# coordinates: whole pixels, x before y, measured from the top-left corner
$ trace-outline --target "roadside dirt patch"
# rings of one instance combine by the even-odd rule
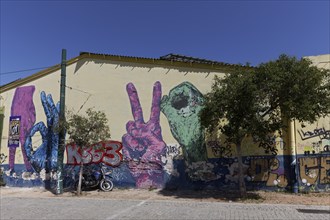
[[[76,197],[80,199],[89,199],[98,198],[111,199],[134,200],[192,200],[197,201],[220,202],[258,203],[279,204],[313,205],[319,205],[330,206],[330,192],[314,193],[304,194],[300,193],[296,194],[290,193],[278,192],[258,191],[248,192],[247,198],[239,198],[235,192],[224,192],[213,190],[202,190],[198,191],[190,190],[177,190],[173,191],[165,190],[154,190],[132,189],[119,189],[115,188],[112,192],[105,192],[96,190],[94,191],[84,191],[81,196],[78,197],[75,192],[66,192],[61,195],[56,195],[51,192],[46,190],[43,188],[29,188],[7,187],[1,187],[0,190],[1,197],[5,196],[10,197]]]

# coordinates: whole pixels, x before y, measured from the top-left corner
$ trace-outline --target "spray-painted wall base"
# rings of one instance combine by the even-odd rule
[[[296,165],[292,162],[292,158],[288,156],[265,156],[243,157],[244,167],[244,178],[248,190],[254,190],[258,189],[280,191],[292,191],[292,187],[295,182],[298,182],[299,191],[330,191],[330,154],[317,155],[298,155]],[[182,159],[173,159],[170,165],[165,163],[163,171],[153,174],[151,170],[149,175],[163,181],[160,188],[173,189],[194,189],[198,190],[207,189],[216,189],[220,190],[233,189],[237,189],[238,173],[237,158],[222,158],[220,159],[210,159],[205,161],[188,164]],[[55,173],[46,173],[44,169],[40,173],[26,172],[24,164],[15,165],[15,171],[10,171],[8,165],[1,165],[4,172],[4,180],[7,186],[22,187],[42,187],[49,188],[56,187],[56,177]],[[123,161],[118,167],[113,167],[109,166],[106,168],[112,171],[112,177],[115,187],[122,188],[138,188],[137,181],[149,170],[135,170],[133,172],[127,162]],[[64,182],[64,190],[72,189],[78,177],[79,166],[65,165]],[[96,165],[85,166],[86,169],[99,169]],[[151,182],[143,188],[151,188],[155,186]],[[138,167],[148,167],[146,165]]]

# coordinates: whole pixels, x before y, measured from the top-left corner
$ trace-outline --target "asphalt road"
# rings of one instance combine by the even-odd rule
[[[287,219],[323,219],[330,220],[330,206],[324,206],[281,205],[267,204],[252,204],[209,202],[187,201],[165,200],[166,201],[149,199],[145,200],[134,200],[87,198],[78,197],[66,198],[62,197],[46,198],[36,198],[1,196],[1,219]]]

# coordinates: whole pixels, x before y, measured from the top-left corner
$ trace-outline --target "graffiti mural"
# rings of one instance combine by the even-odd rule
[[[20,117],[19,136],[19,141],[21,146],[25,167],[28,172],[33,170],[29,161],[24,147],[25,141],[25,137],[35,122],[36,118],[35,113],[35,107],[33,101],[33,95],[35,90],[35,86],[26,86],[22,87],[18,87],[15,92],[12,102],[11,109],[11,116]],[[12,174],[14,172],[15,158],[17,144],[12,146],[9,142],[9,165]]]
[[[161,110],[167,118],[170,126],[171,132],[173,136],[179,143],[183,147],[183,151],[185,159],[188,163],[193,162],[202,161],[206,161],[206,148],[204,142],[204,133],[201,128],[201,125],[199,117],[199,112],[201,111],[204,99],[202,93],[198,91],[198,89],[189,82],[184,82],[170,90],[169,95],[162,96],[161,105]]]
[[[299,167],[300,179],[303,185],[308,186],[320,184],[329,184],[330,182],[330,156],[321,156],[319,157],[305,157],[299,158]]]
[[[132,119],[123,119],[122,123],[126,124],[126,131],[119,135],[121,142],[108,140],[97,143],[83,150],[78,146],[70,143],[66,145],[66,162],[63,173],[64,181],[64,187],[69,188],[76,182],[79,170],[79,166],[82,162],[86,168],[97,168],[101,162],[107,165],[107,169],[112,172],[112,177],[116,187],[158,188],[187,189],[237,189],[238,183],[238,163],[236,150],[234,144],[226,142],[226,137],[218,133],[214,136],[205,138],[201,128],[198,115],[203,106],[204,98],[197,88],[188,81],[174,86],[167,95],[162,97],[162,86],[160,82],[154,82],[153,88],[150,117],[145,122],[138,92],[133,83],[127,83],[126,90],[129,100]],[[325,120],[316,124],[296,128],[297,150],[295,157],[284,149],[295,149],[288,144],[288,136],[271,135],[267,140],[262,141],[255,137],[248,136],[242,141],[243,151],[243,166],[244,178],[248,189],[287,190],[292,190],[293,182],[298,179],[299,192],[317,190],[329,190],[330,185],[330,141],[327,117]],[[59,118],[59,105],[54,102],[51,95],[41,91],[40,97],[43,110],[37,112],[42,116],[45,114],[47,120],[36,122],[36,113],[33,101],[34,91],[34,86],[17,87],[12,102],[11,111],[6,121],[9,127],[8,138],[8,164],[1,164],[1,169],[5,172],[4,179],[9,186],[46,186],[48,180],[50,187],[56,179],[58,138],[56,130]],[[15,153],[21,145],[23,154],[24,164],[15,163]],[[165,116],[170,128],[166,131],[162,130],[160,119],[161,111]],[[173,142],[165,140],[162,131],[174,138]]]
[[[166,147],[166,156],[170,156],[170,155],[174,157],[175,157],[181,154],[181,146],[177,144],[168,144]]]
[[[328,126],[330,122],[328,118],[323,118],[313,124],[299,124],[296,126],[301,126],[296,129],[296,133],[297,137],[299,137],[297,146],[300,153],[298,157],[298,165],[297,170],[300,190],[307,191],[314,191],[322,189],[328,189],[330,182],[330,130]]]
[[[56,127],[59,121],[59,103],[55,106],[51,95],[49,94],[46,96],[45,92],[40,92],[41,100],[44,111],[47,118],[47,127],[43,122],[39,122],[33,126],[28,134],[27,133],[26,140],[24,146],[28,159],[32,166],[35,171],[39,173],[42,169],[46,169],[46,172],[53,171],[57,171],[57,159],[58,143],[59,139],[58,135],[58,131],[56,131]],[[32,138],[38,131],[41,135],[42,139],[42,143],[36,150],[33,145]]]
[[[217,166],[217,163],[210,163],[206,161],[200,161],[196,162],[193,162],[187,165],[185,170],[191,180],[196,181],[204,181],[206,182],[215,180],[220,178],[221,176],[215,173],[214,170],[215,166]]]
[[[288,180],[285,174],[284,173],[284,167],[280,164],[283,164],[277,158],[273,157],[274,158],[252,158],[250,162],[250,165],[248,171],[248,180],[254,182],[266,182],[266,186],[276,186],[282,188],[286,187],[288,184]]]
[[[322,153],[322,152],[326,153],[330,153],[330,132],[329,128],[328,130],[323,127],[321,128],[317,128],[313,130],[304,130],[306,131],[302,130],[304,129],[298,130],[298,132],[303,142],[304,153],[305,155]]]
[[[258,143],[258,147],[262,149],[264,149],[264,153],[268,155],[269,154],[276,156],[277,155],[279,150],[284,150],[285,148],[286,143],[283,141],[282,137],[274,135],[270,135],[272,136],[267,136],[267,139],[265,140],[259,140],[259,138],[257,137],[253,137],[253,141],[256,143]]]
[[[122,148],[122,143],[115,141],[102,141],[92,145],[84,150],[80,147],[73,143],[66,145],[67,159],[67,165],[80,165],[81,163],[86,164],[96,164],[103,163],[110,166],[117,166],[122,160],[122,155],[120,152]]]
[[[163,168],[165,172],[169,175],[175,176],[179,176],[179,174],[175,167],[173,163],[174,160],[177,160],[182,159],[182,147],[178,144],[167,144],[166,149],[166,155],[162,157],[162,160],[164,164]]]
[[[166,145],[162,137],[160,123],[160,102],[162,93],[160,82],[155,82],[153,89],[153,94],[150,118],[148,122],[144,122],[143,114],[136,88],[132,83],[127,84],[126,88],[130,102],[132,112],[134,121],[129,121],[126,125],[127,133],[122,138],[123,150],[123,154],[128,163],[130,171],[136,181],[136,186],[140,188],[159,187],[163,186],[163,163],[161,159],[166,153]]]
[[[214,141],[208,141],[206,145],[207,147],[207,148],[211,149],[211,151],[215,157],[222,158],[220,157],[228,158],[233,156],[233,154],[231,144],[225,141],[224,143],[221,143],[221,140],[219,140]]]

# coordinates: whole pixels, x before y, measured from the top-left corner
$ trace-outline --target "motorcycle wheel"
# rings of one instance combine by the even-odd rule
[[[100,185],[100,189],[106,192],[111,191],[113,189],[113,185],[114,186],[112,181],[111,180],[107,180],[103,179],[102,181],[101,179]]]

